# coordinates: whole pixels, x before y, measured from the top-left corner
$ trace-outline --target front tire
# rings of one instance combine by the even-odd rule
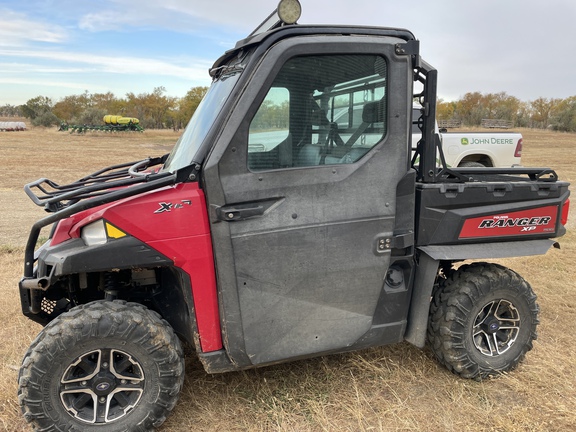
[[[42,330],[25,355],[19,377],[19,400],[24,417],[36,429],[48,431],[148,431],[161,424],[175,404],[184,379],[184,361],[180,342],[167,322],[154,312],[139,304],[120,301],[96,301],[73,309],[57,317]]]
[[[537,336],[536,330],[539,311],[535,296],[529,284],[520,276],[511,270],[497,264],[475,263],[470,265],[466,265],[451,273],[447,279],[443,280],[434,295],[431,306],[428,333],[428,342],[439,361],[453,372],[465,378],[481,379],[507,372],[515,368],[532,348],[532,342]]]

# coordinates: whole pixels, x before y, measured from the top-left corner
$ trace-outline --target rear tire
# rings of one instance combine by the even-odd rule
[[[471,161],[467,161],[459,164],[459,167],[479,168],[484,168],[487,166],[479,162]]]
[[[507,372],[515,368],[523,359],[532,346],[532,342],[537,336],[536,330],[539,310],[535,296],[529,284],[520,276],[511,270],[497,264],[475,263],[461,267],[440,283],[439,289],[435,292],[431,306],[428,331],[428,342],[439,361],[454,373],[466,378],[481,379]]]
[[[148,431],[161,424],[175,404],[184,379],[184,362],[180,342],[167,322],[154,312],[139,304],[120,301],[97,301],[74,308],[51,321],[39,334],[25,355],[19,377],[19,400],[24,417],[36,429],[47,431]]]

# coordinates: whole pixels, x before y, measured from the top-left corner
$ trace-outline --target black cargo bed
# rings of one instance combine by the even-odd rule
[[[562,204],[569,194],[567,182],[557,181],[556,175],[552,170],[540,169],[506,169],[468,168],[451,171],[463,177],[447,178],[444,182],[434,183],[416,183],[417,224],[416,231],[416,245],[472,243],[550,238],[563,235],[564,229],[560,222],[561,218]]]

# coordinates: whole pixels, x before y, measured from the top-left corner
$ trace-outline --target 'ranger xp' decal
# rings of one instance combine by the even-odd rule
[[[558,211],[558,206],[548,206],[504,214],[492,215],[468,219],[464,223],[459,238],[496,237],[548,233],[555,231]]]

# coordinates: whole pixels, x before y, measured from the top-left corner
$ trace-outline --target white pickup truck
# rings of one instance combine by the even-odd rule
[[[470,132],[456,133],[452,133],[440,132],[446,162],[449,166],[472,167],[513,167],[520,166],[523,140],[521,134],[517,133]]]
[[[438,131],[441,141],[447,165],[451,167],[492,167],[507,168],[520,166],[523,141],[522,135],[518,133],[508,132],[497,133],[491,132],[447,132],[442,129]],[[417,125],[413,124],[412,135],[412,142],[414,147],[420,138],[420,131]],[[415,106],[412,118],[416,119],[420,116],[419,109]]]

